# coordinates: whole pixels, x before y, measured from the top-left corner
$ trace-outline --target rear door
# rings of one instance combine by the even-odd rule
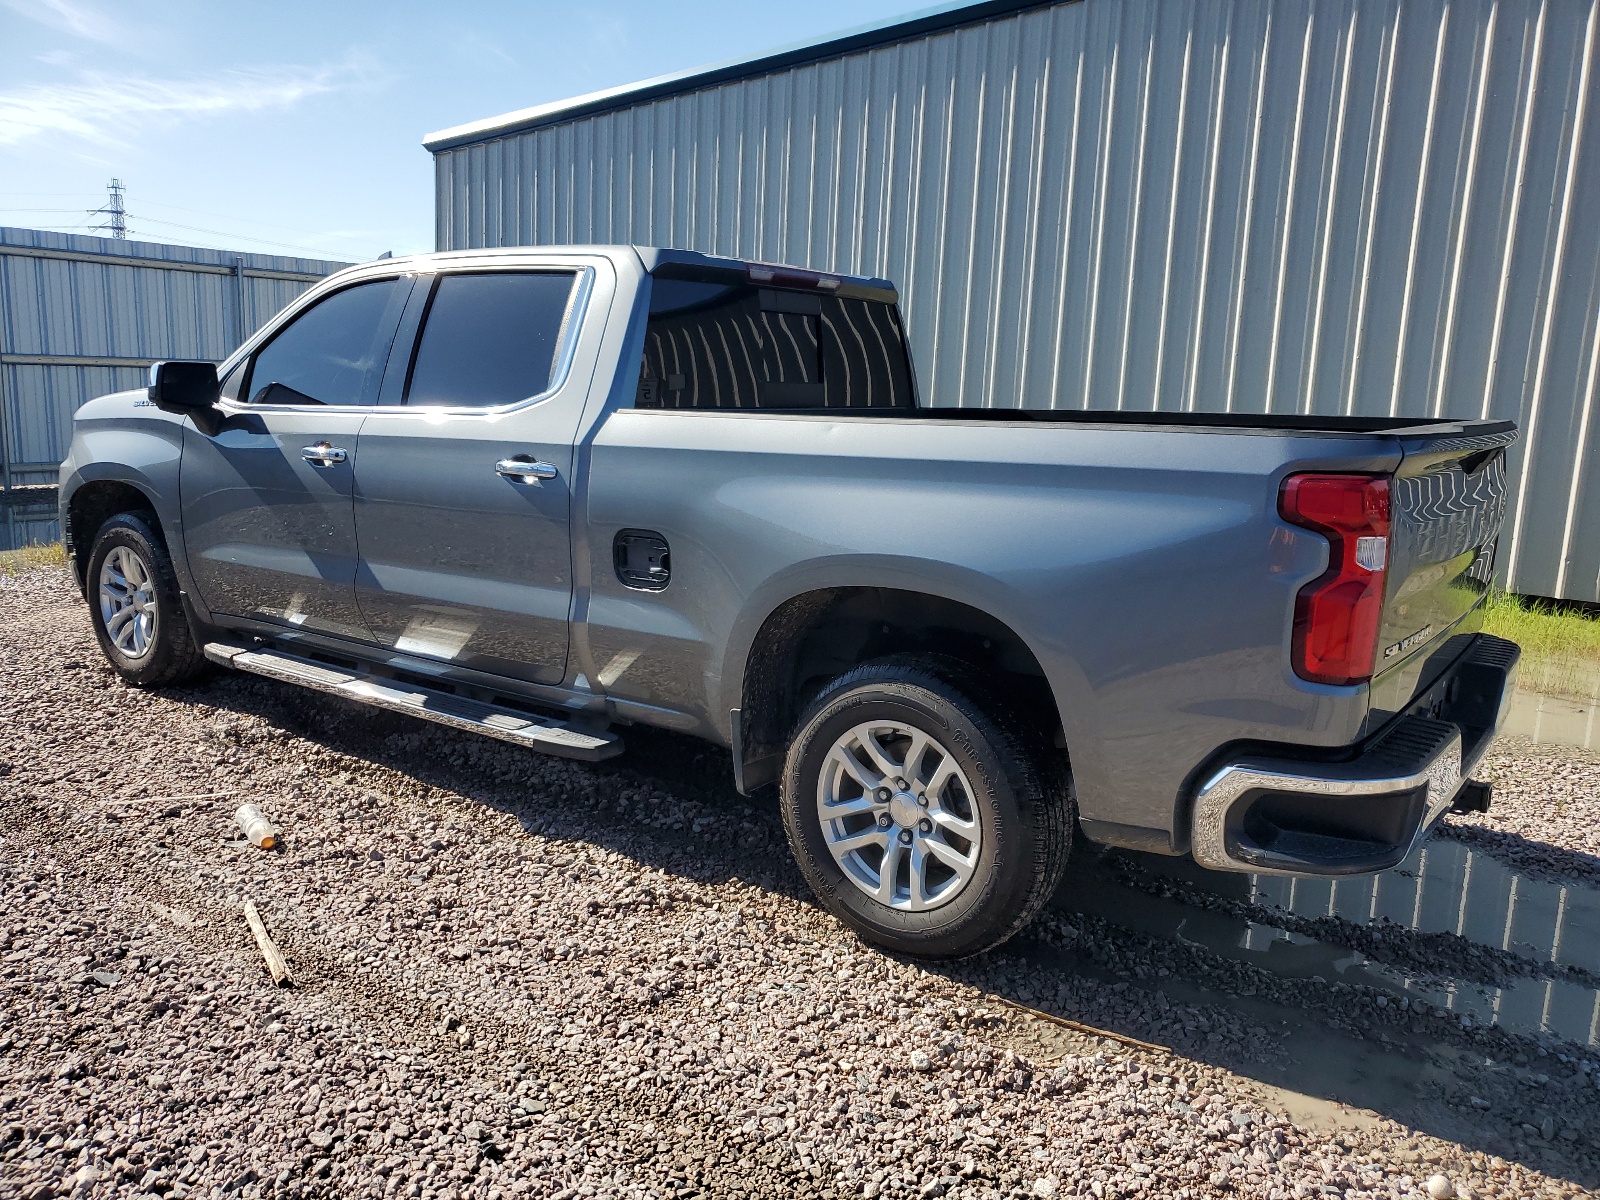
[[[441,273],[416,295],[405,323],[420,325],[399,386],[401,404],[376,411],[361,432],[354,521],[361,554],[355,594],[366,623],[380,643],[410,655],[537,683],[559,683],[565,675],[572,587],[570,512],[573,444],[591,373],[567,370],[592,270],[523,268]]]
[[[186,553],[202,600],[213,613],[364,640],[370,639],[355,602],[356,553],[353,488],[358,436],[367,408],[376,403],[377,390],[411,280],[392,278],[354,284],[322,299],[290,321],[225,380],[222,418],[213,431],[186,426],[180,481]]]
[[[1380,627],[1372,687],[1374,724],[1403,709],[1416,693],[1428,687],[1465,650],[1482,625],[1482,603],[1493,578],[1497,544],[1507,502],[1506,446],[1516,438],[1514,433],[1473,436],[1456,435],[1408,442],[1405,457],[1391,485],[1391,540],[1384,611]]]

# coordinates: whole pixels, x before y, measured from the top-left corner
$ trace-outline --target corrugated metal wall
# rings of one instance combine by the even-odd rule
[[[571,242],[654,243],[893,278],[901,284],[924,392],[932,404],[1515,417],[1522,430],[1501,575],[1522,592],[1600,601],[1600,491],[1593,477],[1599,433],[1591,419],[1600,367],[1600,88],[1595,87],[1597,2],[1588,0],[1078,0],[437,153],[439,248]]]
[[[317,280],[347,264],[0,227],[0,450],[9,485],[52,482],[71,439],[71,415],[82,403],[98,395],[142,385],[150,362],[168,358],[222,359],[248,334]]]

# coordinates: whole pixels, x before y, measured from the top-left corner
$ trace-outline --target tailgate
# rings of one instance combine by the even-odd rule
[[[1506,447],[1515,439],[1515,432],[1416,440],[1407,444],[1405,457],[1391,485],[1391,538],[1385,602],[1378,639],[1373,692],[1392,702],[1401,698],[1392,692],[1412,693],[1427,686],[1466,648],[1467,638],[1455,636],[1477,631],[1480,621],[1479,610],[1492,578],[1496,547],[1507,501]]]

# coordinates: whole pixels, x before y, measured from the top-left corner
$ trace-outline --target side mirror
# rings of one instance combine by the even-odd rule
[[[147,396],[157,407],[168,412],[190,414],[212,409],[220,399],[220,387],[215,363],[203,361],[166,361],[152,364]]]

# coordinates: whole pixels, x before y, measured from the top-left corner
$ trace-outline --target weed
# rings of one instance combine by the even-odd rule
[[[63,544],[59,542],[29,545],[13,551],[0,551],[0,577],[19,575],[25,572],[45,568],[65,566],[67,561]]]
[[[1590,699],[1600,688],[1600,618],[1579,608],[1497,591],[1490,595],[1485,614],[1485,631],[1520,644],[1523,654],[1521,685],[1526,689]]]

